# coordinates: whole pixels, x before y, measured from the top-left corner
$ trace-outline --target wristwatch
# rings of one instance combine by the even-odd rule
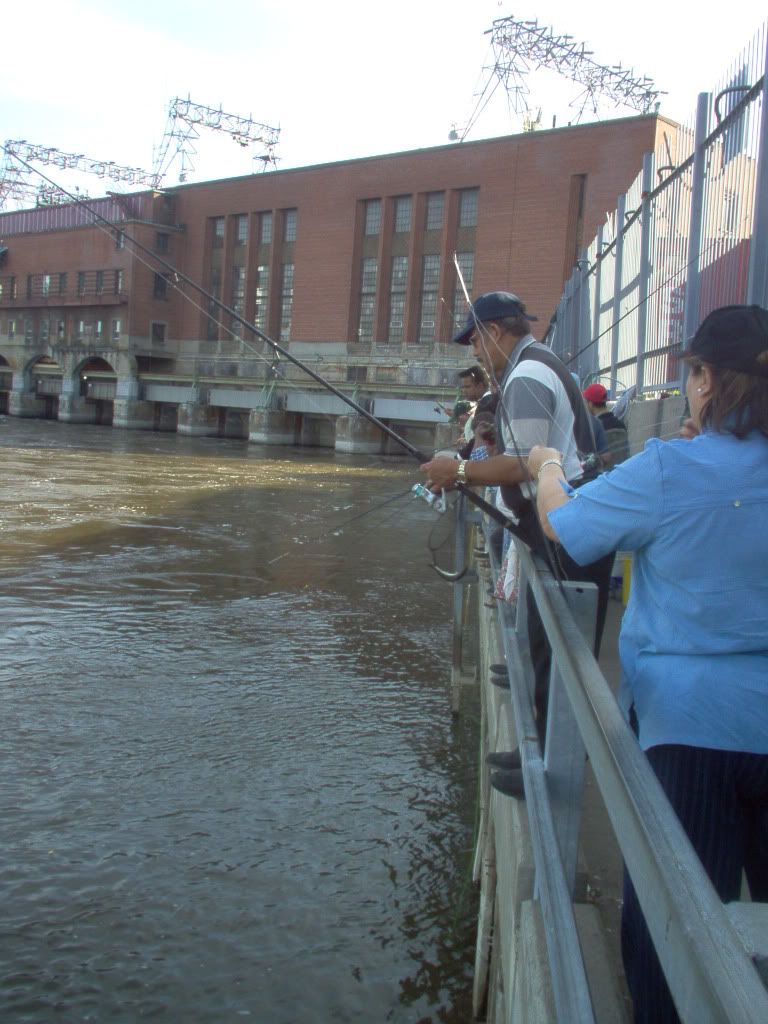
[[[467,483],[466,476],[466,472],[467,460],[460,460],[458,466],[456,474],[456,483],[464,485]]]

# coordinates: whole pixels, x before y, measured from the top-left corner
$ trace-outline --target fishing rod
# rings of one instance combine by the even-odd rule
[[[359,403],[334,385],[216,296],[161,256],[129,234],[122,232],[124,238],[133,248],[153,261],[151,266],[164,268],[171,276],[170,282],[185,298],[189,298],[180,286],[180,282],[189,287],[224,314],[251,332],[271,348],[278,358],[283,357],[354,410],[422,463],[430,458]],[[122,230],[119,225],[108,220],[90,206],[88,200],[78,198],[63,188],[41,171],[14,153],[16,160],[69,198],[74,204],[87,212],[93,219],[94,224],[99,225],[111,233]],[[515,533],[515,525],[492,505],[465,485],[457,483],[454,488],[464,495],[469,501],[511,532]],[[254,349],[251,342],[243,338],[241,343]]]

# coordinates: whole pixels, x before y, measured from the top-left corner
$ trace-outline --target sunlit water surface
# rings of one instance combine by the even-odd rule
[[[427,569],[432,510],[404,494],[417,477],[412,464],[246,444],[0,417],[0,521],[1,716],[0,1018],[4,1022],[168,1021],[213,1022],[249,1018],[270,1024],[336,1021],[468,1021],[475,903],[470,882],[477,716],[470,703],[458,722],[451,719],[448,696],[450,588]]]

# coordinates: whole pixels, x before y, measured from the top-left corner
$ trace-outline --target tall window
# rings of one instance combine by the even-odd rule
[[[290,340],[292,317],[294,286],[294,263],[285,263],[282,268],[281,296],[280,307],[280,340]]]
[[[418,342],[425,343],[434,340],[437,315],[437,308],[440,262],[440,255],[423,255],[422,272],[421,303],[421,310]]]
[[[43,297],[50,296],[53,277],[51,274],[43,274],[42,277],[42,293]]]
[[[112,319],[111,331],[112,341],[116,342],[119,341],[121,334],[121,319]]]
[[[125,243],[125,236],[123,231],[117,230],[115,233],[115,249],[120,250],[124,249]]]
[[[432,192],[427,195],[426,204],[426,220],[425,227],[427,231],[442,229],[444,209],[444,193],[440,192]]]
[[[363,258],[362,263],[360,301],[360,312],[358,330],[358,341],[362,343],[371,343],[373,339],[375,316],[375,298],[378,263],[377,258]]]
[[[114,285],[114,294],[119,295],[123,291],[124,277],[124,273],[122,269],[115,270]]]
[[[232,300],[231,304],[233,311],[244,317],[245,309],[245,268],[237,266],[232,267]],[[231,327],[232,333],[235,337],[242,338],[243,334],[243,325],[237,320],[233,318]]]
[[[47,319],[42,319],[39,323],[39,339],[42,344],[47,344],[49,340],[50,326],[50,321]]]
[[[283,242],[293,242],[296,240],[297,228],[297,209],[289,209],[284,211],[284,225]]]
[[[169,248],[169,234],[165,232],[157,232],[155,239],[155,249],[159,252],[167,252]]]
[[[259,223],[259,238],[260,244],[266,245],[272,243],[273,233],[273,216],[271,212],[264,212],[260,214]]]
[[[212,241],[212,246],[214,249],[223,248],[225,232],[225,217],[217,217],[212,219],[212,232],[213,236]]]
[[[103,294],[104,286],[104,272],[100,270],[96,271],[95,280],[95,291],[97,295]]]
[[[394,221],[394,229],[395,233],[409,233],[411,226],[411,221],[412,201],[410,196],[401,196],[395,198]]]
[[[379,234],[381,223],[381,201],[377,199],[366,200],[365,207],[365,215],[364,234],[367,236],[375,236]]]
[[[154,273],[153,296],[156,299],[167,299],[168,285],[168,279],[167,275],[159,273]]]
[[[389,311],[388,342],[399,342],[403,340],[407,280],[408,270],[408,256],[393,256],[392,263]]]
[[[86,273],[80,270],[77,275],[77,292],[79,296],[84,295],[86,290]]]
[[[67,276],[66,272],[64,272],[59,274],[59,280],[58,289],[59,295],[65,295],[67,290]]]
[[[99,341],[103,339],[103,320],[96,320],[94,329],[95,339]]]
[[[248,215],[238,215],[235,219],[235,239],[234,244],[238,247],[246,246],[248,239]]]
[[[460,228],[469,227],[475,227],[477,223],[479,192],[478,188],[460,190],[459,198],[459,220],[458,225]]]
[[[267,310],[269,295],[269,267],[266,265],[259,265],[257,269],[255,285],[255,296],[254,323],[256,327],[263,331],[267,330]]]
[[[221,293],[221,271],[217,268],[212,268],[209,288],[212,298],[209,302],[208,307],[208,318],[206,332],[207,341],[214,341],[218,340],[219,325],[218,320],[219,312],[219,308],[217,304],[213,299],[220,299]]]
[[[466,298],[458,274],[454,291],[453,313],[453,326],[455,330],[465,322],[468,310]],[[456,258],[461,274],[466,286],[467,293],[472,297],[474,266],[474,253],[470,252],[456,253]]]
[[[25,342],[30,343],[34,342],[34,323],[32,319],[24,319],[24,332]]]
[[[59,319],[56,323],[56,334],[58,342],[64,342],[66,334],[66,321],[63,319]]]

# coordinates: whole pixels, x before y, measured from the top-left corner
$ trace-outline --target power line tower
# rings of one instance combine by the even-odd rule
[[[58,189],[46,181],[36,187],[32,180],[33,171],[29,165],[33,163],[55,166],[62,170],[74,171],[129,185],[143,185],[153,189],[159,187],[160,181],[157,175],[139,168],[120,165],[114,162],[91,158],[82,154],[65,152],[53,147],[30,143],[25,140],[6,140],[3,146],[5,157],[0,173],[0,210],[10,201],[26,202],[32,200],[37,205],[53,205],[71,200],[71,193]],[[87,198],[87,194],[76,187],[72,190],[82,198]]]
[[[598,100],[602,98],[617,106],[623,105],[642,113],[649,113],[664,93],[656,89],[650,77],[637,77],[631,69],[599,63],[585,44],[576,42],[571,35],[555,33],[553,29],[539,25],[537,20],[519,20],[511,16],[495,20],[486,34],[490,35],[494,62],[490,69],[491,75],[484,88],[474,114],[461,136],[465,137],[490,98],[486,95],[493,81],[505,88],[511,107],[524,121],[524,130],[534,130],[540,120],[531,109],[528,75],[540,69],[547,69],[583,86],[583,92],[570,104],[579,109],[575,118],[577,124],[588,106],[594,115],[598,115]]]
[[[190,98],[184,99],[177,97],[170,102],[167,126],[154,160],[154,172],[162,178],[167,174],[174,160],[178,157],[181,162],[179,181],[183,183],[194,169],[193,157],[197,154],[195,143],[200,137],[199,129],[204,128],[225,133],[243,148],[259,145],[264,150],[253,158],[261,162],[263,171],[271,164],[276,164],[275,150],[281,130],[255,121],[250,116],[246,118],[192,102]]]

